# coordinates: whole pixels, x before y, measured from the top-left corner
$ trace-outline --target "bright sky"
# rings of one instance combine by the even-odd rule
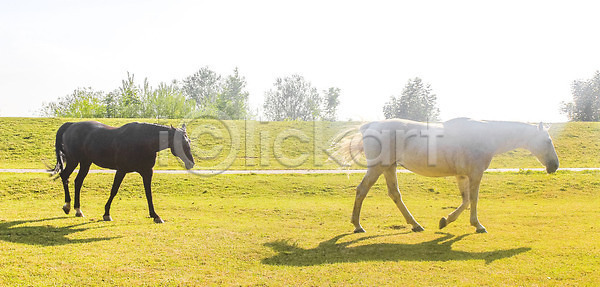
[[[90,87],[108,92],[118,87],[128,72],[134,73],[140,84],[146,76],[153,85],[189,76],[205,65],[224,76],[231,73],[236,66],[247,79],[251,106],[262,107],[265,91],[272,88],[275,79],[297,73],[302,75],[320,90],[333,86],[341,88],[340,119],[374,120],[383,118],[382,107],[391,95],[399,95],[409,78],[419,77],[431,85],[437,96],[443,120],[464,116],[480,119],[559,122],[566,119],[559,111],[559,102],[571,100],[570,87],[573,80],[591,78],[600,67],[600,40],[598,36],[600,1],[268,1],[22,1],[0,0],[0,116],[36,116],[43,102],[53,101],[72,92],[77,87]]]

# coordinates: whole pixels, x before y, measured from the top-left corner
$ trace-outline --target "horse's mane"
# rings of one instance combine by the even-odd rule
[[[135,122],[128,123],[122,126],[123,127],[124,127],[128,125],[138,125],[146,127],[164,129],[169,129],[173,128],[174,130],[174,127],[155,123],[139,122]]]

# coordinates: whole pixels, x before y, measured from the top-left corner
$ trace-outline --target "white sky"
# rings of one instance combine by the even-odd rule
[[[72,92],[75,88],[88,86],[107,92],[117,88],[128,71],[134,73],[139,83],[147,76],[152,85],[186,77],[205,65],[223,75],[231,73],[236,66],[247,80],[251,106],[262,106],[265,91],[272,88],[276,78],[299,73],[320,90],[333,86],[342,88],[340,119],[374,120],[383,118],[382,105],[393,95],[399,95],[409,78],[420,77],[432,87],[437,96],[443,120],[463,116],[481,119],[560,122],[566,119],[558,111],[560,101],[571,100],[570,87],[573,80],[591,78],[600,67],[600,1],[446,1],[99,1],[22,1],[0,0],[0,116],[36,116],[43,102],[53,101]]]

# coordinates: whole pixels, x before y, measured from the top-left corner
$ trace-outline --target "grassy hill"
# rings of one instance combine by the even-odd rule
[[[191,137],[194,156],[199,169],[331,169],[341,168],[334,162],[328,160],[327,149],[331,143],[345,131],[359,125],[359,122],[269,122],[247,121],[222,121],[205,119],[188,122],[188,132]],[[51,165],[55,165],[54,144],[56,130],[66,121],[81,121],[82,119],[32,118],[0,118],[0,168],[45,168],[44,161]],[[554,125],[550,129],[562,167],[600,167],[600,123],[563,123]],[[496,157],[492,163],[491,168],[521,168],[542,167],[527,150],[516,150]],[[181,120],[131,119],[98,119],[104,123],[115,126],[119,126],[132,121],[138,121],[180,126]],[[159,153],[157,169],[182,169],[178,161],[168,150]]]

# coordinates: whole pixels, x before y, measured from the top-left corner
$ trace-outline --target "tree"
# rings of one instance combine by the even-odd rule
[[[596,71],[593,77],[587,80],[577,80],[573,82],[572,87],[573,102],[568,103],[564,102],[561,103],[561,112],[567,115],[570,121],[600,121],[600,71]]]
[[[325,95],[324,99],[324,103],[322,115],[322,119],[326,121],[335,121],[337,117],[337,109],[340,102],[339,98],[341,90],[338,88],[332,87],[327,90],[323,91],[324,95]]]
[[[85,117],[96,118],[100,117],[123,118],[141,117],[146,118],[182,118],[191,114],[196,109],[196,103],[192,100],[187,100],[174,80],[171,84],[160,83],[155,90],[146,78],[142,86],[135,83],[135,78],[133,74],[127,73],[127,80],[122,80],[121,87],[105,95],[100,91],[95,91],[91,88],[79,88],[69,95],[54,102],[45,105],[42,111],[45,116],[68,117]]]
[[[203,112],[211,114],[216,113],[217,107],[216,109],[218,95],[221,88],[221,76],[207,67],[204,67],[192,75],[184,79],[182,88],[184,96],[189,99],[193,99],[196,103],[198,108]]]
[[[118,103],[117,99],[119,94],[115,91],[111,92],[110,92],[103,98],[103,102],[105,107],[105,117],[108,118],[114,118],[118,117]]]
[[[92,118],[97,117],[104,117],[106,109],[103,99],[103,92],[94,90],[90,87],[86,88],[77,88],[73,93],[62,98],[59,98],[57,102],[46,103],[42,109],[42,114],[46,116],[79,118],[86,117]]]
[[[437,106],[437,97],[432,92],[431,86],[422,82],[420,78],[417,77],[413,79],[409,79],[400,97],[392,96],[388,102],[386,102],[383,108],[384,115],[386,119],[395,118],[400,118],[418,121],[435,121],[439,120],[439,109]]]
[[[265,115],[269,120],[277,121],[290,120],[306,120],[304,121],[319,119],[321,115],[321,104],[322,100],[316,88],[313,87],[310,82],[306,81],[302,76],[296,74],[285,78],[277,78],[275,84],[275,90],[270,90],[265,93],[265,101],[263,106]]]
[[[169,84],[162,82],[154,89],[146,77],[142,85],[136,83],[134,74],[127,72],[127,78],[121,81],[120,87],[105,95],[90,88],[79,88],[72,94],[44,106],[41,113],[48,116],[69,117],[148,118],[182,118],[199,112],[205,115],[222,117],[228,119],[244,119],[249,117],[248,104],[249,93],[245,91],[246,81],[236,67],[233,74],[222,80],[222,77],[209,69],[206,66],[193,75],[186,78],[182,86],[175,80]]]
[[[238,68],[235,68],[233,75],[228,76],[222,85],[220,92],[218,95],[217,100],[216,107],[219,112],[220,116],[229,119],[246,119],[249,114],[248,107],[248,101],[249,93],[245,90],[246,82],[245,78],[239,75]]]
[[[246,82],[245,78],[240,75],[238,68],[235,68],[233,74],[224,78],[207,67],[203,67],[194,74],[188,77],[183,80],[182,90],[183,94],[187,99],[191,99],[196,102],[197,110],[206,115],[219,117],[229,119],[246,119],[250,114],[248,110],[248,101],[249,93],[245,90]]]
[[[146,81],[144,87],[143,107],[142,116],[145,118],[183,118],[190,115],[196,109],[196,104],[193,100],[187,99],[185,97],[178,86],[176,81],[174,81],[170,84],[168,84],[161,82],[156,89],[150,88]]]
[[[144,79],[143,85],[136,84],[134,75],[127,73],[127,79],[122,81],[122,86],[108,94],[103,100],[106,108],[106,116],[117,118],[182,118],[189,115],[195,110],[196,104],[194,100],[187,100],[175,80],[168,84],[161,82],[156,89],[151,86],[147,78]]]
[[[121,81],[121,86],[106,95],[102,100],[105,107],[105,117],[114,118],[137,118],[143,116],[143,95],[149,91],[144,90],[150,88],[147,79],[145,79],[145,84],[143,88],[135,84],[135,76],[127,71],[127,79]]]
[[[134,75],[127,72],[127,79],[122,81],[122,85],[118,88],[118,92],[117,96],[119,105],[118,112],[118,117],[125,118],[137,118],[142,116],[142,89],[138,86],[136,86],[135,82]],[[147,84],[147,79],[145,81]]]

